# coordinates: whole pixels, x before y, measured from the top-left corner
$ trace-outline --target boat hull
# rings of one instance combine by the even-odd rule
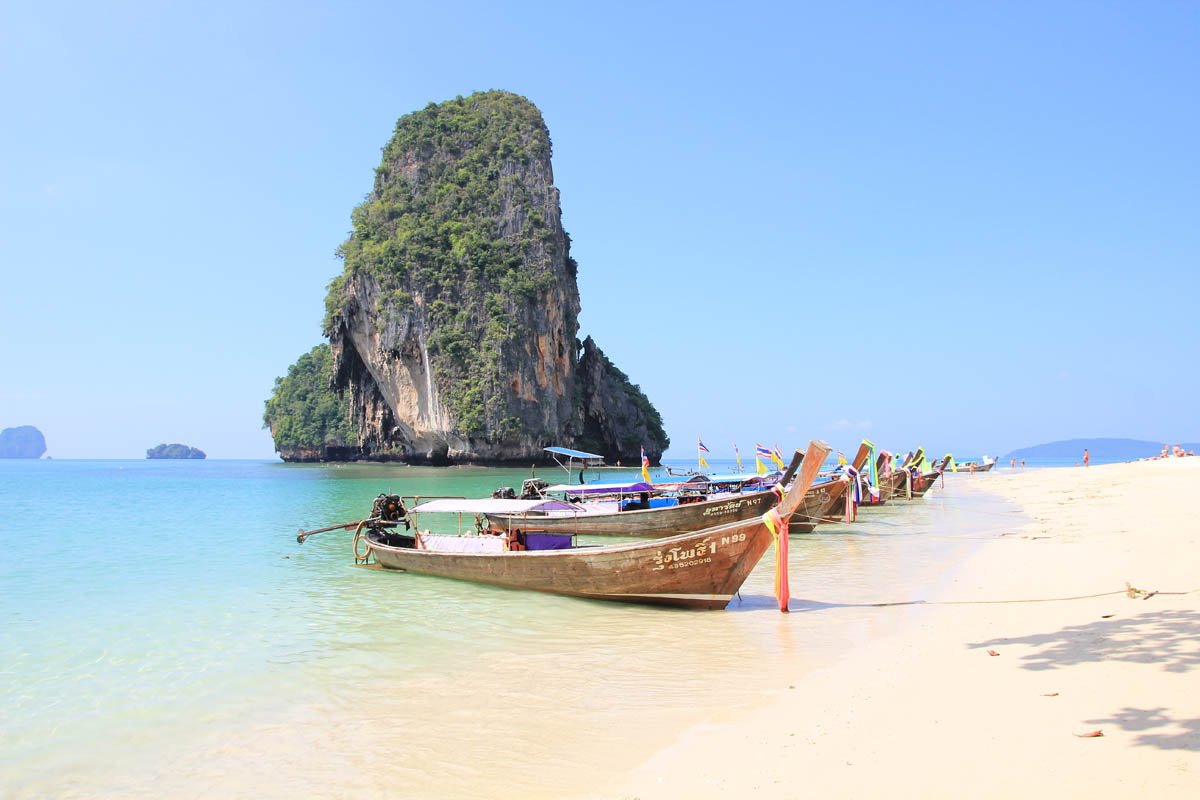
[[[935,471],[934,472],[924,473],[919,476],[916,480],[913,489],[913,497],[922,497],[933,486],[937,479],[942,473]]]
[[[511,588],[586,598],[714,610],[724,609],[771,544],[771,534],[761,519],[753,519],[663,539],[629,544],[547,551],[490,553],[449,553],[390,546],[375,531],[366,535],[367,548],[377,564],[385,569]]]
[[[806,493],[803,503],[789,522],[790,530],[797,532],[811,532],[821,522],[837,521],[835,510],[844,499],[847,484],[840,480],[831,480],[813,487]]]

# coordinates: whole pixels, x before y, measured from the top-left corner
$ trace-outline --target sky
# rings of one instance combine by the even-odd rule
[[[555,179],[580,272],[581,326],[662,412],[674,456],[691,457],[697,436],[720,458],[760,441],[790,449],[818,437],[849,450],[864,436],[889,449],[990,455],[1050,440],[1106,435],[1168,441],[1200,441],[1197,303],[1200,292],[1200,5],[1188,2],[660,3],[71,3],[7,0],[0,5],[0,270],[0,427],[36,424],[55,458],[139,457],[159,442],[185,442],[217,458],[272,458],[273,446],[260,418],[275,377],[320,340],[325,286],[342,268],[334,256],[398,117],[434,102],[493,88],[523,94],[542,110],[553,142]]]

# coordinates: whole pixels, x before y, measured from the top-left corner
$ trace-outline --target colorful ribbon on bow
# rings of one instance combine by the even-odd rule
[[[790,594],[788,575],[788,521],[780,514],[776,508],[772,508],[761,517],[772,535],[775,548],[776,567],[775,586],[775,592],[781,612],[787,613]]]
[[[859,471],[848,465],[847,470],[847,475],[851,483],[853,490],[853,496],[847,495],[847,522],[852,522],[856,520],[857,507],[861,504],[862,500],[861,482]]]
[[[868,447],[868,470],[867,474],[868,482],[868,486],[876,488],[879,486],[879,475],[876,461],[877,459],[875,445],[868,440],[863,439],[863,444]]]

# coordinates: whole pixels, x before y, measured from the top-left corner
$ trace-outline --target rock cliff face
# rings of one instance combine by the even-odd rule
[[[331,343],[335,389],[347,391],[358,444],[366,457],[436,463],[541,459],[546,445],[589,446],[608,458],[634,460],[642,446],[655,462],[668,443],[655,409],[591,341],[577,342],[579,298],[569,236],[562,230],[558,191],[553,184],[550,138],[539,111],[525,98],[504,92],[489,92],[434,105],[400,119],[377,169],[373,191],[353,213],[354,230],[341,249],[346,269],[329,286],[325,329]]]

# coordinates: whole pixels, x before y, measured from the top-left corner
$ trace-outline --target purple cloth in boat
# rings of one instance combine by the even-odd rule
[[[572,534],[539,533],[525,533],[526,550],[531,551],[570,549],[572,545]]]

